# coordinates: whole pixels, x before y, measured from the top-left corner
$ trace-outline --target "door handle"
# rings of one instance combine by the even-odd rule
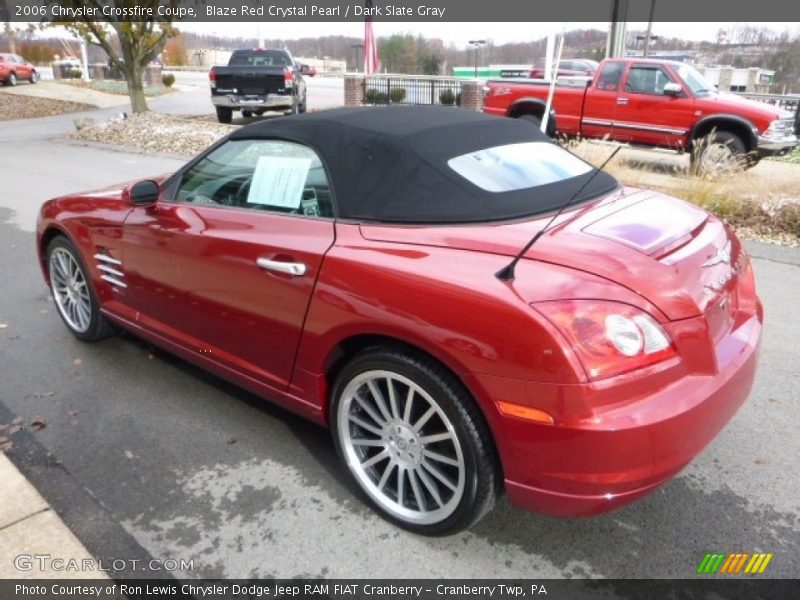
[[[283,262],[260,257],[256,260],[258,267],[263,269],[295,276],[303,276],[306,272],[307,267],[304,263]]]
[[[624,97],[618,97],[617,102],[617,104],[621,105],[625,105],[628,104],[628,98]]]

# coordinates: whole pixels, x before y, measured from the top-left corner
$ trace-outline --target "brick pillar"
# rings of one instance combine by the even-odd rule
[[[60,65],[54,62],[51,65],[54,80],[58,80],[62,79],[62,74],[61,70]]]
[[[484,93],[483,89],[485,84],[482,80],[471,80],[461,82],[461,99],[460,106],[469,110],[482,111],[484,104]]]
[[[146,67],[145,82],[145,86],[153,88],[159,88],[163,86],[162,79],[162,69],[160,65],[156,64],[151,64]]]
[[[365,77],[358,75],[346,75],[344,79],[344,102],[345,106],[359,106],[364,104],[365,96]]]

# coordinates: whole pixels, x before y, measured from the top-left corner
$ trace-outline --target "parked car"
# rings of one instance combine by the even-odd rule
[[[517,506],[561,516],[593,515],[627,504],[672,478],[715,437],[748,396],[756,369],[763,318],[750,260],[738,239],[718,218],[695,206],[660,193],[628,188],[550,141],[532,125],[449,107],[362,107],[267,120],[236,130],[171,175],[51,200],[42,205],[37,226],[40,265],[64,325],[80,340],[97,341],[121,328],[332,430],[334,445],[356,487],[385,518],[424,535],[450,533],[471,525],[489,510],[502,487]]]
[[[569,77],[580,76],[593,77],[600,63],[587,59],[563,59],[558,62],[556,77]],[[543,79],[545,72],[546,58],[541,58],[536,60],[529,73],[529,78]]]
[[[19,55],[7,53],[0,53],[0,80],[4,85],[15,86],[19,80],[28,80],[32,85],[38,81],[39,76],[35,66],[27,61]]]
[[[738,166],[749,167],[765,156],[785,154],[797,146],[794,115],[775,106],[716,91],[692,66],[680,62],[650,59],[605,59],[592,80],[586,85],[556,85],[547,132],[589,138],[606,138],[632,144],[691,152],[692,164],[697,171],[712,173]],[[487,82],[484,112],[529,120],[539,124],[544,114],[549,90],[549,83],[499,79]]]
[[[212,101],[220,123],[231,123],[233,111],[241,111],[244,117],[263,114],[267,111],[276,110],[296,114],[305,112],[307,107],[306,86],[303,76],[303,70],[294,60],[289,51],[282,49],[247,49],[233,51],[228,66],[213,66],[209,73]]]

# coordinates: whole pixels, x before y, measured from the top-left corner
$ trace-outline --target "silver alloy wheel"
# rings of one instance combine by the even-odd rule
[[[66,249],[58,247],[50,254],[49,267],[51,289],[56,305],[61,315],[69,327],[78,333],[86,333],[91,325],[92,305],[87,282],[75,257]]]
[[[36,71],[32,71],[31,74],[30,79],[30,83],[36,83],[38,80],[38,74]]]
[[[11,73],[8,78],[8,82],[10,86],[15,86],[17,82],[16,74],[12,73]]]
[[[337,409],[337,423],[342,447],[348,466],[365,492],[390,515],[405,522],[422,525],[439,523],[454,513],[464,495],[466,472],[464,454],[453,424],[439,405],[425,390],[412,380],[392,371],[376,370],[363,372],[351,380],[343,391]]]
[[[700,154],[700,168],[702,172],[712,175],[728,172],[734,169],[738,166],[736,154],[730,144],[710,141]]]

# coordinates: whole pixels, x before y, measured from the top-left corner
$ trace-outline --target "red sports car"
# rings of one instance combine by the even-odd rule
[[[15,86],[19,80],[26,80],[33,84],[37,82],[39,77],[35,66],[18,55],[7,53],[0,53],[0,80],[4,85]]]
[[[560,516],[592,515],[626,504],[669,480],[708,444],[745,401],[754,379],[763,319],[750,262],[739,241],[719,219],[694,206],[662,194],[625,187],[541,135],[533,125],[445,106],[341,109],[258,123],[238,129],[170,176],[51,200],[43,205],[38,223],[38,253],[60,316],[75,337],[94,342],[122,328],[331,429],[335,447],[357,486],[380,513],[403,527],[425,534],[442,534],[468,527],[486,513],[503,487],[516,505]]]

